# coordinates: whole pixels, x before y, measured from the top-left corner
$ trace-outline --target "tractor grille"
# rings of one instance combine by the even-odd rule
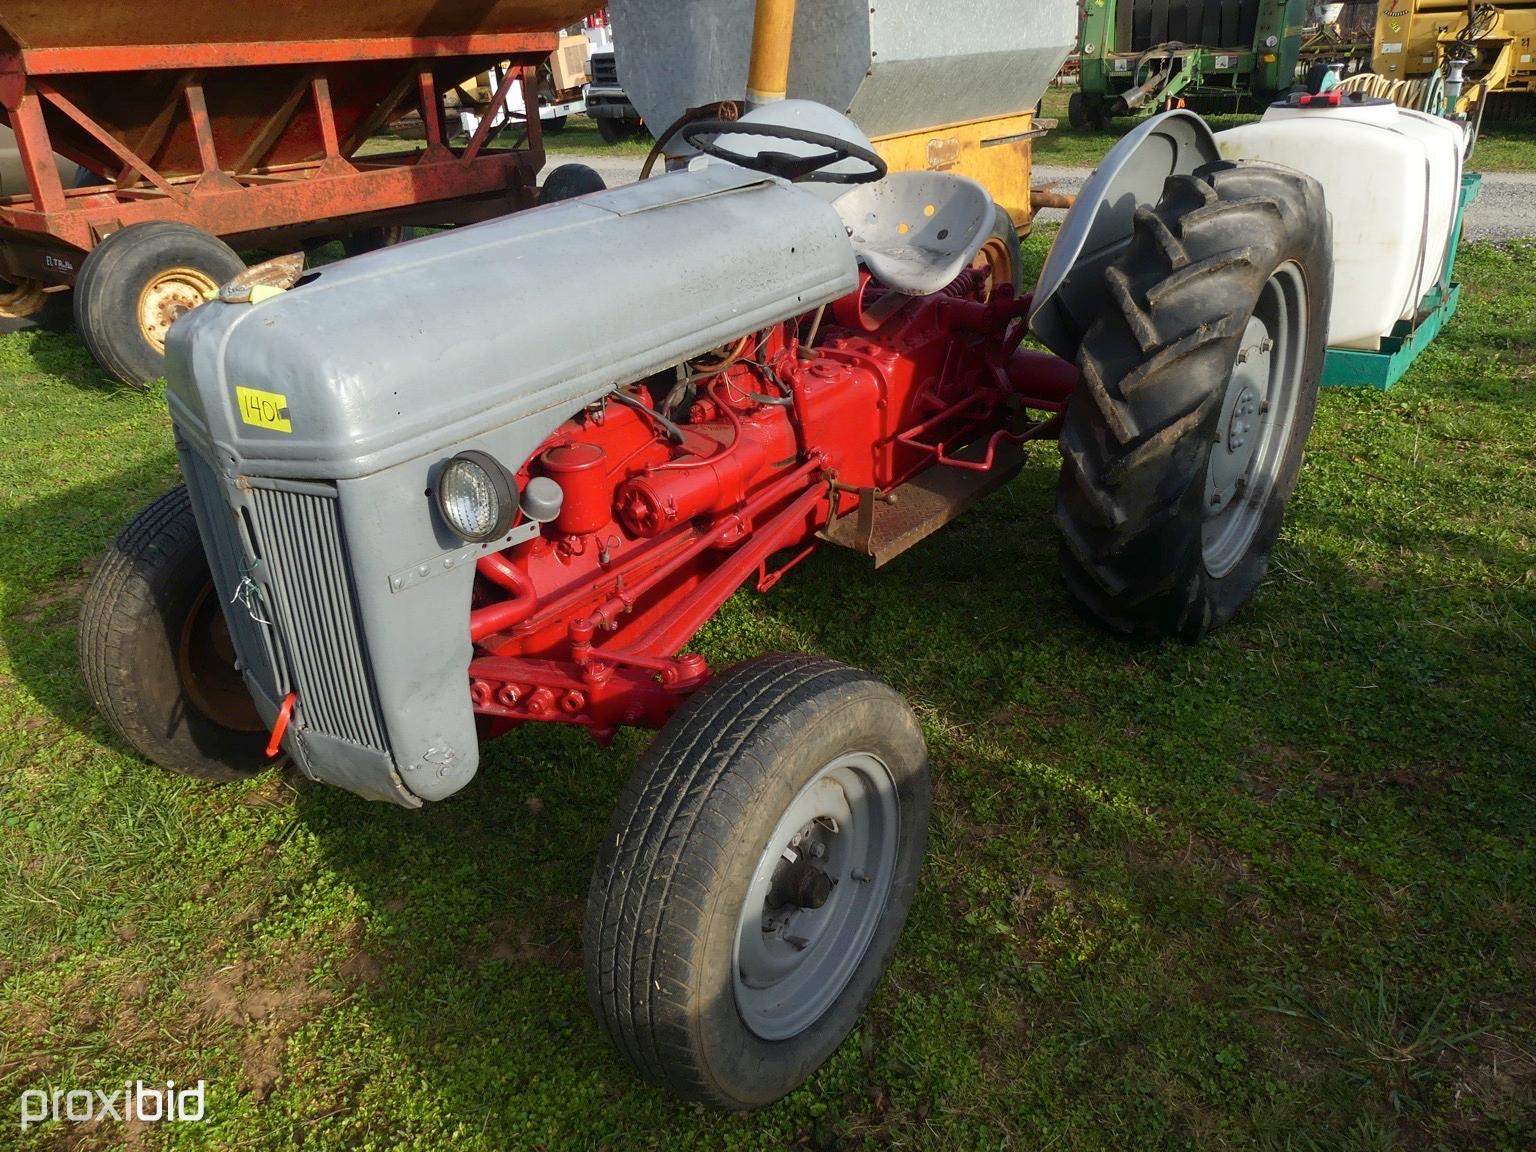
[[[252,488],[251,521],[256,552],[265,561],[272,621],[298,698],[297,713],[304,727],[380,751],[389,751],[366,660],[335,494],[315,484],[302,489],[257,486]]]
[[[181,456],[189,493],[198,519],[205,532],[204,542],[214,571],[215,585],[224,604],[225,617],[236,650],[242,662],[270,697],[279,698],[277,667],[270,634],[248,611],[232,601],[248,569],[247,551],[238,526],[237,515],[220,496],[220,482],[206,463],[193,452],[183,450]]]
[[[590,63],[591,74],[590,81],[593,85],[601,87],[616,87],[619,82],[615,53],[600,53],[592,55]]]
[[[1252,48],[1257,29],[1261,5],[1259,0],[1134,0],[1118,5],[1115,51],[1144,51],[1159,45],[1172,42],[1227,48]]]

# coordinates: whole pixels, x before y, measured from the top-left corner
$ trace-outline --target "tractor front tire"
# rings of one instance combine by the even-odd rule
[[[1131,245],[1106,273],[1109,301],[1083,339],[1078,362],[1082,379],[1065,412],[1056,518],[1062,537],[1060,567],[1068,590],[1086,615],[1125,635],[1198,637],[1230,620],[1261,582],[1298,474],[1314,414],[1324,357],[1332,289],[1331,231],[1320,185],[1306,175],[1273,165],[1221,163],[1168,179],[1159,204],[1136,209]]]
[[[700,690],[665,727],[638,764],[619,801],[593,874],[583,935],[589,999],[617,1048],[643,1076],[683,1097],[730,1112],[768,1104],[800,1086],[837,1049],[864,1011],[895,948],[911,903],[924,854],[930,795],[925,743],[911,708],[889,686],[845,664],[803,656],[776,654],[738,666]]]
[[[142,510],[110,546],[85,596],[78,631],[80,662],[89,693],[102,716],[128,745],[153,762],[173,772],[214,781],[245,779],[268,767],[263,726],[235,665],[234,654],[185,487],[177,487]]]
[[[103,369],[125,384],[141,386],[163,375],[166,332],[176,318],[203,303],[207,294],[244,270],[243,261],[228,245],[211,234],[177,221],[153,221],[130,225],[104,238],[84,259],[73,292],[76,327],[84,346]]]

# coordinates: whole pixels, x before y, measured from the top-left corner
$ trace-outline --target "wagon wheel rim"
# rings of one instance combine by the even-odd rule
[[[1220,578],[1231,572],[1245,557],[1262,522],[1292,435],[1307,357],[1309,295],[1300,265],[1288,261],[1271,275],[1245,328],[1237,358],[1226,388],[1206,474],[1202,556],[1210,576]]]
[[[734,992],[739,1015],[751,1031],[766,1041],[786,1040],[803,1032],[824,1015],[840,997],[861,964],[885,912],[895,877],[900,828],[898,794],[890,769],[872,753],[856,752],[843,755],[820,769],[787,805],[754,869],[737,927],[734,951]]]
[[[999,284],[1013,284],[1015,277],[1014,259],[1008,243],[1001,237],[993,236],[984,243],[972,263],[972,267],[984,273],[984,300],[990,301]]]
[[[137,312],[140,330],[146,341],[160,354],[164,354],[166,334],[177,318],[205,302],[219,287],[205,272],[192,267],[180,266],[162,271],[152,278],[141,291]]]
[[[0,280],[0,318],[9,319],[24,319],[36,314],[42,307],[45,297],[44,289],[39,281],[29,278],[13,280]]]
[[[194,707],[209,719],[229,729],[244,732],[261,732],[265,729],[238,667],[232,639],[213,585],[210,580],[199,592],[183,621],[177,649],[177,669],[182,688]]]

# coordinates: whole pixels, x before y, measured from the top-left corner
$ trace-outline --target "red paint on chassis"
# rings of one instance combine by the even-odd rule
[[[545,474],[559,481],[566,496],[559,517],[535,539],[480,560],[469,629],[477,652],[469,668],[471,697],[488,738],[529,720],[580,725],[606,740],[622,725],[659,727],[711,674],[702,656],[680,652],[702,625],[749,579],[763,591],[812,551],[829,519],[856,513],[861,499],[891,491],[934,464],[980,470],[992,467],[998,444],[1050,436],[1077,378],[1075,367],[1051,355],[1020,349],[1029,302],[1004,287],[989,301],[983,275],[968,270],[940,295],[912,299],[873,331],[865,331],[865,287],[832,307],[813,349],[798,343],[813,321],[807,316],[751,336],[728,367],[700,367],[686,421],[670,430],[655,409],[672,378],[629,391],[637,406],[608,401],[564,423],[535,454],[519,481]],[[958,460],[953,453],[979,443],[985,450]]]

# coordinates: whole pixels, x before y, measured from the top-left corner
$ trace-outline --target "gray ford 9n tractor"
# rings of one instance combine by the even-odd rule
[[[601,740],[625,725],[660,729],[623,792],[593,873],[583,938],[591,1003],[621,1053],[644,1075],[686,1097],[731,1110],[761,1106],[800,1085],[848,1035],[893,954],[920,874],[931,795],[923,735],[907,703],[873,675],[823,658],[776,653],[715,674],[688,641],[744,582],[765,591],[821,542],[856,548],[881,564],[1016,474],[1029,440],[1060,439],[1061,572],[1084,611],[1118,633],[1197,637],[1230,619],[1260,582],[1298,471],[1315,404],[1331,290],[1330,234],[1320,188],[1305,175],[1263,164],[1222,163],[1202,120],[1179,111],[1144,122],[1104,161],[1061,231],[1033,293],[1019,291],[1016,237],[981,185],[943,172],[889,173],[856,124],[831,107],[795,99],[765,103],[737,121],[691,121],[680,130],[699,155],[671,174],[401,245],[270,284],[257,269],[172,327],[168,344],[169,399],[185,484],[145,509],[114,543],[89,592],[80,631],[83,666],[97,705],[126,742],[167,769],[220,781],[254,774],[283,752],[310,778],[410,808],[451,796],[474,778],[480,743],[535,721],[583,726]],[[598,319],[538,303],[546,275],[599,251],[608,285]],[[478,267],[527,290],[466,337],[463,275]],[[762,0],[753,69],[773,36],[779,3]],[[1022,347],[1032,331],[1051,353]]]

